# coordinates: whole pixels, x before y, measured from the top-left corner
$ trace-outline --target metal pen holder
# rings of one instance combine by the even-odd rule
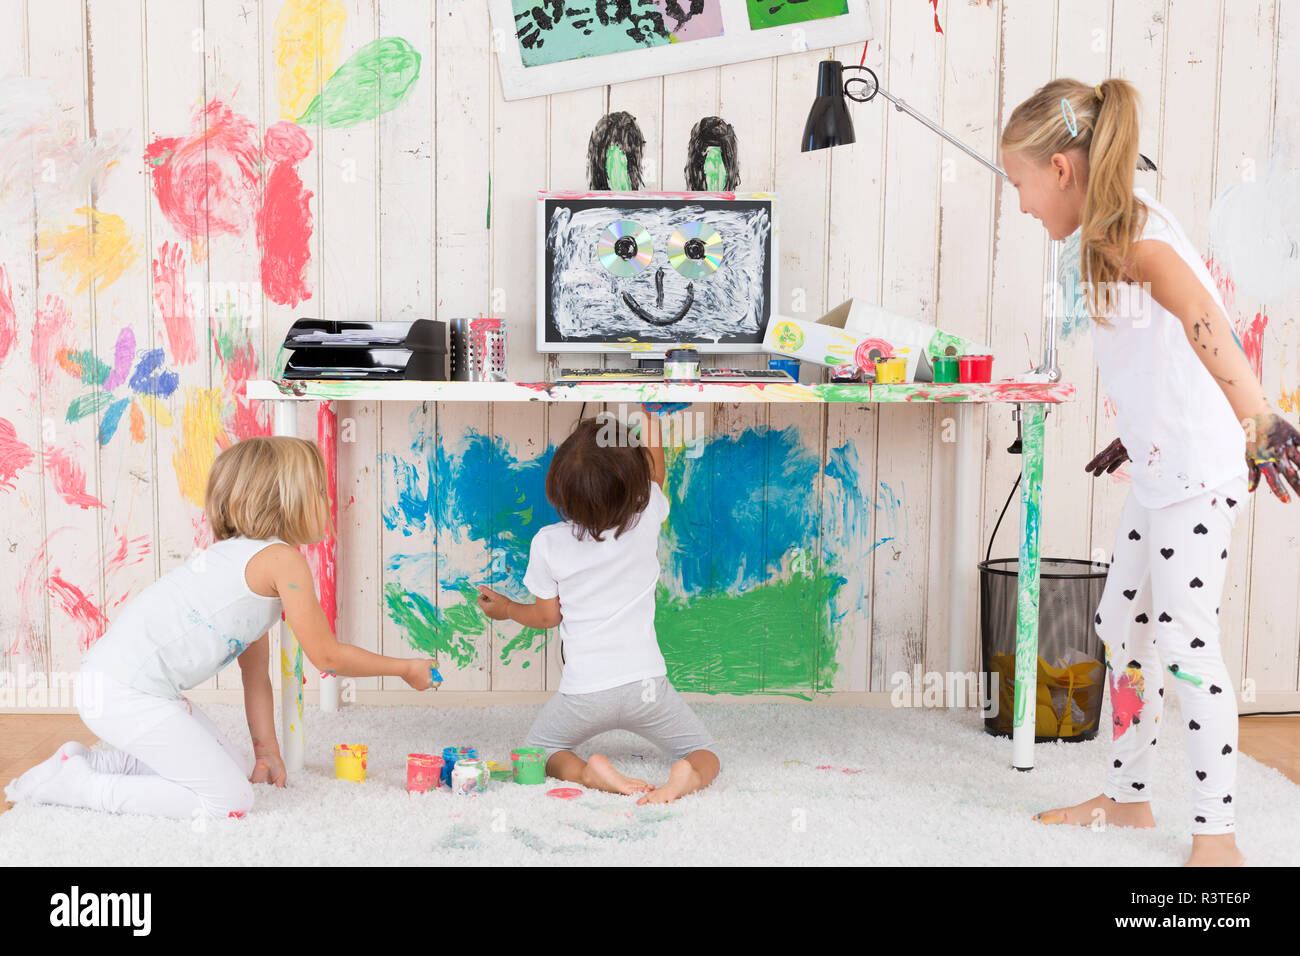
[[[455,318],[450,320],[450,336],[451,381],[507,381],[506,368],[505,333],[501,320],[496,318]]]

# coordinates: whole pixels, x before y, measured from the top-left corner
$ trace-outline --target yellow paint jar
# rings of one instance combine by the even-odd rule
[[[904,383],[906,374],[906,359],[901,357],[891,357],[876,360],[875,365],[876,376],[874,381],[878,384],[889,384]]]
[[[364,745],[336,745],[334,752],[336,779],[342,779],[357,782],[363,782],[366,778],[368,747]]]

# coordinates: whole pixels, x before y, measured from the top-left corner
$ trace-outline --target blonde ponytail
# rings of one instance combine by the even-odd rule
[[[1014,110],[1004,130],[1000,146],[1005,151],[1022,151],[1035,162],[1047,163],[1053,154],[1075,152],[1086,165],[1086,188],[1080,233],[1080,275],[1086,283],[1087,308],[1095,320],[1103,324],[1117,305],[1117,284],[1130,281],[1131,250],[1145,223],[1147,208],[1133,193],[1134,175],[1138,162],[1139,98],[1136,89],[1124,79],[1110,78],[1093,87],[1072,79],[1057,79],[1043,86]]]

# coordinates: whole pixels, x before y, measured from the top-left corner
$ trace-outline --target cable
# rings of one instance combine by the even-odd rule
[[[1300,711],[1290,710],[1292,711],[1268,711],[1244,713],[1238,714],[1238,717],[1278,716],[1285,716],[1300,715]]]
[[[1023,470],[1018,476],[1009,494],[993,530],[986,554],[986,563],[990,560],[992,546],[1004,515],[1018,487],[1023,476]]]

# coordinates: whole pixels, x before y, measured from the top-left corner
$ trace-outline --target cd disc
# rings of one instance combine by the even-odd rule
[[[632,276],[640,273],[648,267],[653,257],[653,249],[650,234],[635,221],[622,220],[610,224],[601,234],[597,244],[597,255],[603,267],[615,276]]]
[[[669,239],[667,250],[670,264],[684,277],[695,279],[705,278],[717,270],[723,257],[723,237],[709,225],[699,222],[687,222],[675,228]]]

